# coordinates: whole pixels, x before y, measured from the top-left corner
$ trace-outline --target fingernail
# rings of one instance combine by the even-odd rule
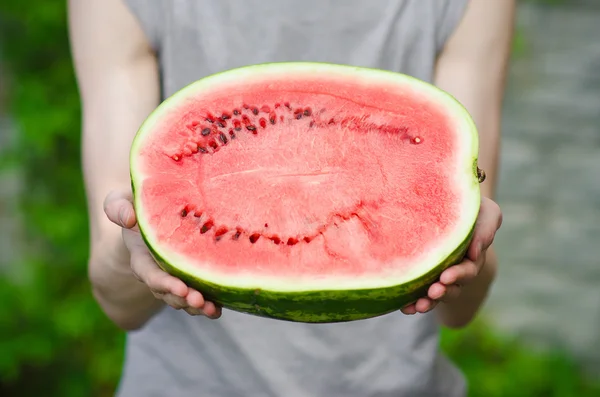
[[[119,212],[119,219],[122,226],[125,227],[126,225],[126,212],[127,212],[126,208],[121,208]]]
[[[482,251],[483,247],[482,243],[477,243],[475,252],[475,256],[474,260],[477,260]]]

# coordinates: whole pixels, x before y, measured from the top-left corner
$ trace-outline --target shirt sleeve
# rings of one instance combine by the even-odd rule
[[[161,46],[162,30],[164,27],[164,4],[162,0],[123,0],[125,4],[136,18],[140,24],[141,28],[144,32],[153,49],[158,52]]]
[[[436,34],[436,49],[438,53],[442,51],[447,41],[457,28],[464,15],[470,0],[433,0],[436,7],[436,19],[437,23]]]

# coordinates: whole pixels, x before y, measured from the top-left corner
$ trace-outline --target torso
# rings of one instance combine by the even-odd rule
[[[158,314],[142,329],[128,335],[125,367],[118,393],[119,397],[185,397],[189,396],[228,397],[300,397],[441,396],[445,397],[464,396],[466,387],[462,375],[438,350],[438,327],[432,314],[407,316],[399,312],[364,321],[338,324],[297,324],[255,317],[225,310],[221,319],[215,321],[166,308]],[[432,80],[436,56],[460,20],[468,0],[372,0],[368,2],[357,0],[292,0],[199,1],[126,0],[157,51],[161,67],[163,97],[167,97],[184,86],[206,75],[247,64],[281,61],[321,61],[373,67],[403,72],[427,81]]]

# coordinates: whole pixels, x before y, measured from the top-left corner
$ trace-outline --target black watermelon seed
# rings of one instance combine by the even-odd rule
[[[211,131],[209,128],[204,128],[203,130],[202,128],[201,134],[202,136],[206,136],[210,135]]]
[[[213,227],[213,222],[211,221],[207,221],[201,228],[200,233],[203,234],[204,234]]]

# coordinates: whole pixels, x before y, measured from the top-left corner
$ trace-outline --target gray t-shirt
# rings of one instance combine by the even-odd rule
[[[466,395],[464,376],[439,352],[438,327],[433,314],[406,316],[399,312],[368,320],[337,324],[301,324],[266,319],[225,310],[221,319],[216,321],[165,308],[142,329],[128,334],[125,366],[118,393],[118,397],[384,397],[456,397]],[[461,19],[468,0],[152,0],[126,0],[157,52],[160,60],[163,96],[168,96],[191,82],[209,74],[244,65],[277,61],[322,61],[380,68],[403,72],[427,81],[432,80],[436,56]]]

